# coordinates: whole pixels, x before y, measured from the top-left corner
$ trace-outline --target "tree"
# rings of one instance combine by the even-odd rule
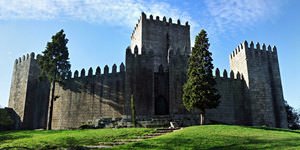
[[[131,115],[132,113],[131,118],[132,122],[134,127],[136,127],[136,114],[135,107],[135,103],[133,95],[131,95]]]
[[[194,107],[200,110],[200,124],[203,125],[205,118],[205,109],[209,109],[214,108],[218,106],[220,102],[219,100],[220,96],[217,92],[217,89],[215,88],[216,82],[212,74],[212,70],[214,67],[212,63],[213,60],[211,56],[213,54],[209,50],[210,45],[208,41],[207,34],[205,30],[201,30],[201,32],[196,36],[194,48],[193,46],[192,50],[192,54],[189,59],[188,64],[187,77],[187,81],[184,85],[183,90],[183,103],[187,110],[191,111]]]
[[[51,89],[51,93],[50,106],[49,113],[47,129],[51,130],[52,126],[52,122],[53,106],[54,100],[59,97],[54,95],[55,91],[55,83],[57,82],[61,84],[62,84],[64,80],[67,76],[69,74],[71,65],[70,66],[69,58],[69,54],[67,46],[68,40],[65,35],[63,30],[61,30],[53,36],[52,37],[52,41],[47,43],[46,49],[44,50],[42,55],[38,57],[38,62],[40,66],[42,74],[42,76],[46,77],[51,83],[52,88]]]
[[[300,113],[298,112],[285,101],[285,107],[287,114],[288,128],[293,129],[293,130],[300,129]]]

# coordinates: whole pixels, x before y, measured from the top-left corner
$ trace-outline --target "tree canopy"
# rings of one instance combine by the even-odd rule
[[[201,114],[205,114],[205,109],[209,109],[217,107],[220,102],[219,100],[220,96],[217,92],[217,89],[215,88],[216,82],[212,74],[212,71],[214,67],[212,63],[213,59],[212,58],[212,53],[208,51],[210,45],[208,41],[207,34],[205,30],[201,30],[201,32],[196,36],[194,48],[193,46],[192,50],[192,54],[189,59],[188,64],[187,77],[187,81],[184,85],[183,90],[183,103],[186,108],[190,111],[194,108],[198,108],[201,112]]]
[[[43,51],[43,55],[41,55],[38,59],[39,64],[41,68],[42,74],[45,75],[50,82],[55,81],[63,81],[67,76],[70,71],[70,67],[71,67],[69,60],[69,56],[68,47],[66,46],[68,42],[68,40],[65,35],[63,30],[61,30],[53,36],[52,37],[52,41],[47,43],[46,49]]]

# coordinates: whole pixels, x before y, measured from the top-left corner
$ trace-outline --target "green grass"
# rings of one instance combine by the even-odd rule
[[[0,132],[0,149],[6,149],[10,148],[21,149],[21,148],[26,149],[46,149],[66,147],[70,147],[88,145],[96,145],[100,142],[111,142],[118,139],[124,139],[137,138],[135,137],[150,133],[154,131],[154,129],[136,128],[124,128],[122,129],[97,129],[75,130],[70,130],[48,131],[18,131]]]
[[[143,141],[115,147],[112,149],[172,149],[228,149],[296,149],[300,149],[300,131],[295,131],[280,129],[257,127],[247,127],[223,125],[207,125],[205,126],[195,126],[189,127],[164,135],[155,138],[149,139]],[[76,146],[92,145],[96,145],[100,142],[112,142],[119,139],[128,139],[154,132],[154,129],[136,128],[125,128],[123,129],[100,129],[78,130],[43,131],[22,131],[0,132],[0,149],[7,149],[13,147],[16,149],[24,148],[31,149],[46,149]]]
[[[113,149],[171,149],[169,150],[176,149],[228,149],[280,149],[278,150],[287,149],[300,149],[300,131],[295,131],[279,129],[252,127],[231,126],[225,125],[208,125],[206,126],[194,126],[183,129],[175,132],[151,139],[139,142],[116,147]]]

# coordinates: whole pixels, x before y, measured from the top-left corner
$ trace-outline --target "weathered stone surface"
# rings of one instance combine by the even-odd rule
[[[259,42],[254,48],[252,41],[249,48],[246,41],[239,46],[239,51],[232,55],[230,59],[230,66],[232,71],[239,72],[243,75],[245,81],[246,87],[245,91],[247,95],[245,98],[248,107],[246,111],[249,116],[251,116],[249,119],[250,125],[265,125],[273,127],[278,127],[287,128],[287,121],[285,109],[280,75],[279,69],[278,58],[276,50],[266,50],[265,45],[261,50]]]
[[[124,114],[124,90],[125,72],[116,72],[108,73],[106,74],[97,75],[93,75],[77,78],[72,78],[67,80],[65,85],[60,85],[57,83],[55,95],[60,96],[54,103],[53,119],[52,120],[53,129],[59,129],[78,128],[82,125],[89,124],[94,121],[101,118],[121,118],[121,115]]]
[[[182,87],[186,80],[187,62],[191,53],[190,40],[190,27],[188,23],[181,25],[179,20],[175,25],[170,18],[167,22],[165,17],[161,20],[157,17],[150,16],[149,20],[144,12],[133,30],[130,46],[126,50],[125,65],[121,64],[118,72],[117,65],[113,65],[110,73],[108,65],[103,68],[103,75],[99,67],[87,69],[87,76],[84,68],[80,73],[76,70],[73,77],[67,77],[65,86],[57,84],[55,94],[58,98],[54,103],[54,107],[52,123],[54,129],[60,129],[77,128],[84,124],[98,124],[100,119],[108,127],[119,126],[131,126],[130,96],[134,97],[138,124],[148,127],[168,125],[170,121],[174,121],[183,126],[198,124],[199,120],[199,113],[195,110],[189,113],[182,104]],[[234,50],[230,57],[230,70],[221,72],[217,68],[216,73],[216,86],[221,96],[221,104],[215,109],[207,110],[207,121],[211,123],[219,123],[249,125],[265,125],[273,127],[287,127],[286,113],[284,109],[282,88],[276,47],[272,48],[263,44],[261,49],[258,43],[255,48],[253,42],[249,43],[245,41]],[[32,55],[16,60],[13,74],[9,104],[17,113],[20,117],[24,128],[36,128],[45,127],[45,118],[49,96],[49,83],[38,81],[39,67]]]
[[[46,124],[47,120],[48,103],[49,95],[49,85],[48,81],[42,80],[39,79],[40,75],[40,69],[37,63],[37,61],[34,57],[34,53],[26,55],[27,57],[23,56],[23,59],[19,58],[14,65],[12,80],[10,92],[9,103],[9,107],[14,109],[15,112],[19,115],[21,122],[21,128],[25,129],[29,129],[44,128]]]

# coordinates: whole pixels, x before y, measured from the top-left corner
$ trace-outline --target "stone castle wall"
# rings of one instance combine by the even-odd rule
[[[190,54],[190,27],[187,21],[184,25],[181,25],[180,20],[177,20],[177,23],[173,23],[171,18],[167,21],[166,17],[163,17],[161,21],[158,15],[155,19],[150,14],[149,18],[143,13],[139,20],[132,34],[131,39],[131,43],[130,47],[133,53],[136,46],[138,49],[138,54],[145,53],[153,53],[153,64],[147,66],[153,67],[158,72],[157,68],[161,65],[166,66],[168,65],[168,59],[169,51],[171,50],[175,53],[182,54],[180,55],[186,54]]]
[[[47,112],[49,93],[49,83],[45,80],[39,80],[40,74],[40,69],[35,58],[34,53],[29,54],[23,56],[23,57],[16,60],[14,66],[9,101],[9,107],[14,109],[20,118],[21,124],[21,128],[28,129],[44,128],[46,124],[47,120]]]
[[[158,16],[154,19],[151,14],[148,19],[143,12],[131,36],[131,44],[126,53],[126,88],[128,92],[126,97],[128,112],[130,115],[129,102],[130,94],[133,94],[136,99],[137,114],[147,117],[161,115],[172,115],[186,113],[186,111],[181,101],[182,87],[186,79],[186,72],[188,55],[190,54],[190,27],[187,22],[183,26],[178,19],[177,23],[173,23],[171,18],[167,20],[164,16],[161,21]]]
[[[248,123],[247,112],[245,107],[247,106],[247,99],[245,91],[245,82],[244,80],[239,73],[235,73],[232,71],[228,74],[226,70],[223,71],[222,75],[220,75],[220,72],[218,68],[217,68],[215,73],[216,87],[218,91],[221,96],[220,101],[220,103],[218,107],[214,109],[208,109],[207,112],[207,120],[212,123],[221,123],[232,124],[247,125]]]
[[[152,109],[154,105],[152,99],[154,99],[154,90],[153,92],[154,86],[154,72],[152,66],[153,62],[152,57],[153,59],[153,55],[148,53],[148,54],[144,53],[140,54],[137,53],[137,49],[136,47],[135,52],[133,55],[131,52],[130,48],[128,48],[126,54],[126,89],[126,115],[130,115],[131,114],[130,103],[130,98],[132,94],[135,100],[136,112],[136,113],[142,116],[145,115],[152,115],[154,114],[154,110]],[[147,64],[149,65],[144,65]]]
[[[252,41],[248,47],[247,40],[238,46],[238,47],[230,56],[230,66],[232,70],[237,71],[244,75],[247,88],[247,92],[249,100],[249,108],[251,119],[252,125],[265,125],[275,127],[287,127],[286,121],[286,114],[284,106],[284,102],[280,75],[279,71],[279,67],[276,47],[271,48],[270,44],[268,47],[263,43],[262,48],[258,42],[255,47]]]
[[[89,69],[87,77],[85,73],[85,69],[81,70],[80,76],[78,76],[78,71],[75,71],[74,76],[66,80],[66,84],[62,85],[57,84],[55,95],[60,97],[54,102],[54,107],[52,123],[53,129],[62,129],[77,128],[84,124],[88,124],[98,119],[105,118],[121,118],[124,113],[125,72],[125,67],[122,63],[120,66],[120,70],[118,73],[116,65],[112,66],[112,71],[110,74],[108,66],[105,66],[103,75],[98,66],[94,75],[92,68]]]
[[[57,84],[55,94],[58,98],[54,102],[52,125],[54,129],[63,129],[76,128],[102,118],[122,118],[129,119],[131,114],[130,103],[130,98],[133,94],[138,121],[155,122],[161,121],[168,124],[168,121],[178,121],[185,125],[198,124],[199,116],[198,111],[188,112],[183,105],[182,98],[182,87],[186,80],[186,75],[188,59],[191,54],[190,39],[190,27],[187,23],[181,25],[179,19],[175,25],[170,18],[167,23],[165,16],[161,21],[158,16],[154,21],[152,14],[148,17],[143,13],[131,36],[131,44],[126,50],[126,71],[124,64],[120,64],[120,71],[117,71],[117,66],[113,65],[111,74],[105,65],[103,75],[98,67],[94,73],[91,67],[86,75],[86,70],[75,71],[73,77],[69,76],[63,84]],[[247,42],[243,42],[230,56],[230,72],[224,71],[220,74],[219,68],[215,71],[216,86],[221,96],[221,104],[215,109],[207,110],[207,120],[212,123],[220,123],[246,125],[265,125],[273,127],[287,127],[286,113],[283,104],[283,95],[276,48],[267,47],[263,45],[261,49],[258,43],[255,49],[252,42],[249,47]],[[39,80],[39,67],[33,54],[15,61],[9,104],[10,107],[14,108],[23,123],[23,128],[33,128],[46,127],[45,123],[48,107],[50,86],[48,82]]]

